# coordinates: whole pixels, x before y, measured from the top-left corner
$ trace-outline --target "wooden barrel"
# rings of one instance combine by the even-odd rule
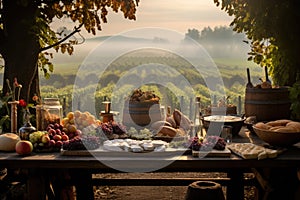
[[[290,107],[291,105],[289,97],[289,87],[282,87],[280,88],[272,88],[268,89],[254,88],[247,88],[245,95],[245,113],[246,117],[251,116],[256,116],[257,121],[268,121],[280,119],[290,119]]]
[[[197,200],[201,199],[206,200],[225,200],[221,185],[215,182],[209,181],[196,181],[189,185],[188,188],[185,198],[185,200]]]
[[[153,101],[147,102],[138,102],[126,101],[124,106],[123,113],[123,124],[127,126],[136,126],[134,125],[143,126],[149,126],[151,122],[152,123],[156,121],[160,121],[162,118],[162,114],[160,108],[160,104],[157,102],[151,102]]]

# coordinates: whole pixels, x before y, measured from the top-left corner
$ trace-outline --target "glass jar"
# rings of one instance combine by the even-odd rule
[[[42,131],[42,116],[41,112],[42,108],[42,105],[39,104],[35,106],[36,112],[36,128],[38,131]]]
[[[53,124],[58,123],[59,125],[63,116],[62,111],[62,106],[60,103],[58,98],[45,98],[41,108],[41,128],[42,130],[46,130],[49,124]]]

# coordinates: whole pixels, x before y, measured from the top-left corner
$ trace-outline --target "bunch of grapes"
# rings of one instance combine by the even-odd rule
[[[211,151],[213,149],[214,145],[214,143],[208,141],[204,141],[202,144],[201,150],[204,151]]]
[[[103,123],[100,125],[101,129],[105,135],[112,135],[113,133],[113,128],[111,123],[107,122]]]
[[[206,137],[203,143],[207,145],[208,148],[211,148],[219,150],[224,150],[226,146],[226,143],[224,139],[218,136],[206,136]]]
[[[113,131],[113,133],[121,135],[122,134],[126,133],[126,127],[123,125],[117,122],[113,121],[110,122],[110,123],[112,127]]]
[[[202,145],[202,143],[200,139],[196,136],[194,137],[189,140],[189,148],[196,151],[199,151]]]
[[[96,149],[100,147],[100,141],[99,137],[95,136],[86,136],[81,138],[83,144],[87,150],[92,150]]]
[[[75,137],[67,141],[64,141],[63,143],[63,150],[85,150],[85,148],[80,138],[81,137]]]
[[[34,132],[29,135],[29,140],[33,145],[36,144],[40,143],[41,141],[42,136],[46,133],[42,131],[37,131],[35,132]]]
[[[98,137],[96,136],[85,136],[83,137],[75,137],[67,141],[64,141],[63,144],[63,149],[66,150],[92,150],[96,149],[100,147],[100,141]]]
[[[220,150],[224,150],[226,146],[226,143],[224,139],[223,138],[219,138],[217,142],[214,147],[214,149]]]

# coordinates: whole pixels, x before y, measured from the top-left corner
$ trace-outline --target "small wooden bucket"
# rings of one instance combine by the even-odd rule
[[[197,200],[201,199],[206,200],[225,200],[221,185],[215,182],[209,181],[196,181],[189,185],[188,188],[185,198],[185,200]]]
[[[160,121],[162,118],[162,114],[160,108],[160,104],[157,102],[151,102],[153,101],[145,102],[140,102],[126,101],[124,106],[123,113],[123,124],[127,126],[132,126],[136,125],[141,126],[147,126],[156,121]]]
[[[291,105],[289,97],[289,91],[288,87],[282,87],[280,88],[272,88],[268,89],[254,88],[246,88],[245,99],[245,113],[246,117],[251,116],[256,116],[257,121],[268,121],[280,119],[290,119],[290,105]]]

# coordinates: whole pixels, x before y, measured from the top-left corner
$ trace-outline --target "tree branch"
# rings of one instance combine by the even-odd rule
[[[40,49],[40,52],[47,50],[56,46],[62,43],[72,36],[76,33],[81,31],[80,29],[83,25],[83,24],[82,22],[79,26],[74,28],[74,31],[73,31],[65,37],[59,41],[53,44],[46,47]]]

